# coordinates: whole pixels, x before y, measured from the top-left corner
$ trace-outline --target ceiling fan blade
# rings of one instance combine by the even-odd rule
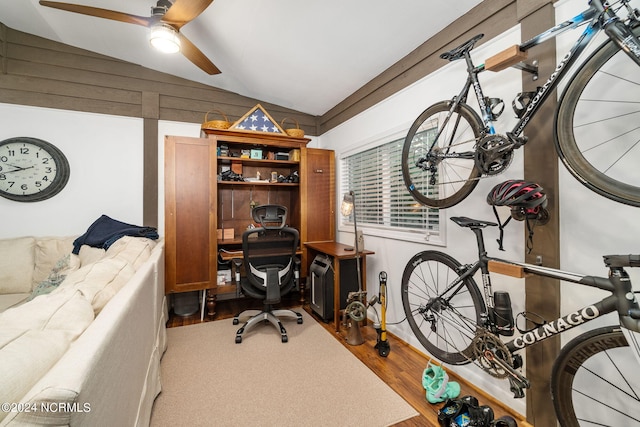
[[[153,23],[157,21],[157,18],[139,16],[100,8],[66,3],[39,0],[40,5],[61,10],[112,20],[148,27]]]
[[[220,74],[221,72],[200,50],[183,35],[180,33],[177,34],[180,39],[181,47],[181,53],[194,64],[210,75],[215,74]]]
[[[214,1],[212,0],[175,0],[172,5],[162,18],[162,21],[166,22],[178,29],[198,16]]]

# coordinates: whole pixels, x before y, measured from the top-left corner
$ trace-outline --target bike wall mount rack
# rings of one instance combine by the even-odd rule
[[[524,62],[528,56],[527,51],[522,51],[519,45],[514,45],[485,60],[485,69],[491,71],[496,72],[501,71],[509,67],[512,67],[532,74],[532,80],[535,81],[538,79],[538,61],[534,60],[531,64]]]
[[[529,73],[532,74],[532,80],[535,81],[539,78],[538,71],[538,62],[537,60],[533,60],[530,64],[524,62],[520,62],[516,64],[512,65],[512,67]]]

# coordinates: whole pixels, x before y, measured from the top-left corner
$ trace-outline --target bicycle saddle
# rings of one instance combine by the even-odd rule
[[[484,34],[479,34],[474,37],[461,45],[449,51],[443,53],[439,56],[443,59],[448,59],[449,61],[453,61],[462,58],[466,53],[472,49],[477,41],[483,38]]]
[[[484,228],[488,226],[495,226],[499,225],[493,222],[472,219],[467,217],[451,217],[450,219],[458,225],[462,227],[477,228]]]

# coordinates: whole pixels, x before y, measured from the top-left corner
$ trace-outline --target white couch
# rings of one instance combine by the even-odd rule
[[[117,240],[106,250],[83,246],[78,256],[71,254],[74,237],[0,239],[0,365],[0,426],[37,425],[108,426],[148,426],[154,399],[160,391],[160,360],[166,348],[167,303],[164,294],[164,241],[125,236]]]

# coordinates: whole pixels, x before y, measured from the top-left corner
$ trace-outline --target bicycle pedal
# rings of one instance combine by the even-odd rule
[[[524,388],[529,388],[519,381],[511,377],[509,377],[510,387],[510,391],[512,391],[514,395],[514,398],[524,398]]]
[[[508,139],[513,143],[515,147],[513,148],[518,148],[524,145],[528,142],[528,137],[524,136],[515,137],[512,133],[508,132],[507,135]]]
[[[513,354],[512,357],[513,368],[516,369],[518,369],[522,367],[523,365],[523,360],[521,355],[517,354]]]

